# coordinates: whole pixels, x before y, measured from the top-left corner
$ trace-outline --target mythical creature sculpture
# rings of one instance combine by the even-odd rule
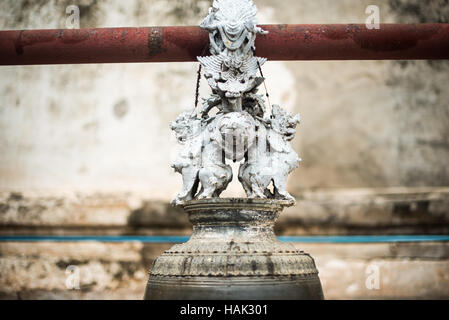
[[[201,168],[199,172],[199,179],[201,183],[201,189],[196,199],[204,199],[216,197],[219,197],[221,193],[225,190],[233,178],[232,169],[229,165],[226,164],[223,158],[223,155],[221,139],[221,135],[217,128],[216,122],[218,118],[211,122],[213,123],[208,124],[203,132],[201,163]]]
[[[184,146],[179,153],[177,158],[172,165],[175,171],[181,174],[183,179],[183,189],[172,202],[173,205],[178,205],[193,199],[197,190],[199,181],[198,176],[199,171],[201,168],[201,160],[202,132],[201,121],[196,116],[194,110],[182,113],[171,125],[171,129],[175,132],[178,143]]]
[[[246,55],[254,46],[255,39],[257,34],[265,34],[267,33],[257,26],[257,8],[251,0],[214,0],[212,7],[209,10],[209,14],[200,26],[208,31],[210,36],[211,52],[214,55],[218,55],[223,52],[230,62],[234,59],[241,62],[241,57]]]
[[[301,160],[295,152],[289,143],[294,137],[296,133],[296,127],[300,120],[299,115],[294,117],[287,112],[283,110],[277,105],[273,105],[272,114],[270,119],[260,121],[258,139],[259,143],[248,148],[248,154],[247,161],[240,166],[239,175],[239,180],[242,184],[249,199],[250,198],[271,198],[287,200],[294,203],[295,199],[287,192],[286,187],[287,178],[290,173],[299,166]],[[273,193],[268,189],[271,182],[273,185]]]
[[[256,92],[265,79],[257,75],[260,68],[267,59],[254,56],[256,35],[268,33],[257,26],[257,9],[252,0],[214,0],[208,16],[200,25],[210,34],[210,56],[198,57],[198,60],[205,70],[204,75],[212,90],[211,96],[203,101],[203,106],[198,117],[195,111],[183,113],[172,125],[179,142],[183,147],[173,167],[178,172],[182,174],[184,184],[183,189],[173,202],[176,206],[193,199],[217,198],[226,188],[233,177],[232,168],[225,161],[242,162],[238,177],[249,198],[272,198],[286,200],[294,203],[294,198],[286,191],[286,181],[288,176],[299,164],[300,160],[288,142],[294,138],[300,115],[294,117],[274,104],[268,117],[264,97]],[[273,193],[268,187],[273,183]],[[215,107],[217,112],[210,115]]]
[[[216,127],[213,123],[208,124],[198,119],[194,112],[189,111],[181,114],[176,121],[171,124],[171,129],[175,132],[178,142],[184,146],[172,166],[176,172],[181,174],[183,178],[183,189],[172,202],[173,205],[179,205],[187,201],[194,199],[201,181],[201,189],[196,198],[203,199],[217,197],[224,191],[229,183],[232,179],[232,169],[222,161],[221,136],[217,138]]]

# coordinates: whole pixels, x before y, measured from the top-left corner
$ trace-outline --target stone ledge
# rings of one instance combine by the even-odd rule
[[[313,191],[306,191],[297,195],[298,202],[297,206],[284,210],[276,226],[278,235],[324,234],[449,234],[449,188],[390,188],[388,189],[352,189]],[[0,234],[38,234],[41,229],[47,234],[87,234],[85,230],[90,229],[91,234],[188,234],[191,227],[183,210],[171,207],[166,201],[148,200],[147,196],[140,194],[83,194],[70,193],[63,195],[56,195],[26,192],[1,192],[0,197]]]
[[[374,228],[378,229],[410,226],[420,226],[421,229],[441,225],[449,226],[449,188],[390,188],[386,189],[346,189],[340,190],[305,192],[297,197],[298,201],[297,207],[286,209],[282,215],[279,224],[284,225],[292,224],[304,227],[311,226],[326,226],[334,228]]]
[[[173,245],[167,244],[143,244],[139,243],[123,244],[91,243],[0,243],[0,299],[142,299],[149,268],[155,259]],[[297,244],[298,249],[303,249],[314,257],[322,283],[326,299],[449,299],[449,242],[436,243],[364,244]],[[67,290],[65,284],[67,277],[65,272],[68,265],[77,265],[80,269],[81,290]],[[380,290],[368,290],[365,285],[371,266],[378,267],[380,278]]]
[[[308,253],[310,253],[313,257],[317,256],[328,259],[338,257],[342,259],[365,260],[379,259],[394,260],[427,260],[431,261],[438,260],[449,260],[449,242],[405,242],[403,243],[382,243],[360,244],[308,244],[296,243],[294,244],[298,250],[303,250]]]

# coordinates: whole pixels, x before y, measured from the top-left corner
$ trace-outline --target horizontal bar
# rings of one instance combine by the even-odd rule
[[[188,241],[190,237],[184,236],[0,236],[0,242],[95,242],[118,243],[131,242],[154,243],[182,243]],[[449,235],[396,235],[394,236],[292,236],[288,236],[278,237],[281,242],[310,243],[386,243],[409,242],[436,242],[449,241]]]
[[[198,27],[186,26],[182,27],[109,28],[68,30],[67,29],[53,30],[0,31],[0,65],[80,64],[85,63],[127,63],[150,62],[181,62],[196,61],[197,56],[209,54],[207,48],[209,42],[208,33]],[[350,24],[332,25],[319,24],[315,25],[266,25],[260,26],[270,33],[267,35],[259,35],[256,43],[258,55],[273,60],[397,60],[422,59],[449,59],[449,24],[382,24],[378,30],[374,29],[370,30],[363,24]]]

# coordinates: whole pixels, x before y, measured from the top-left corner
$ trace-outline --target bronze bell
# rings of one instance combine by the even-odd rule
[[[324,299],[321,285],[313,258],[309,255],[298,250],[293,244],[280,242],[274,234],[274,224],[283,208],[290,204],[286,201],[273,200],[231,199],[218,199],[198,200],[190,201],[183,206],[193,226],[193,233],[189,241],[183,244],[176,245],[156,259],[151,270],[145,296],[146,300],[297,300]]]
[[[300,118],[292,115],[277,105],[272,105],[270,116],[262,96],[257,94],[258,87],[264,82],[261,66],[267,59],[255,56],[255,39],[257,34],[268,33],[256,26],[257,9],[252,0],[215,0],[201,27],[210,32],[210,56],[197,57],[200,63],[199,80],[202,66],[205,70],[205,76],[212,90],[212,94],[204,103],[199,118],[195,110],[182,113],[172,125],[172,129],[183,147],[173,166],[183,177],[183,189],[172,203],[185,209],[193,226],[193,234],[187,243],[176,245],[156,259],[152,268],[144,299],[224,300],[233,299],[269,300],[288,299],[323,299],[323,292],[314,261],[311,256],[297,250],[293,244],[280,243],[274,233],[274,224],[283,208],[294,204],[295,200],[287,191],[287,176],[300,165],[300,159],[289,143],[294,138]],[[219,199],[220,195],[227,187],[233,178],[232,167],[226,164],[226,160],[241,162],[238,177],[249,199]],[[198,79],[195,107],[198,101]],[[214,108],[219,110],[214,114],[208,114]]]

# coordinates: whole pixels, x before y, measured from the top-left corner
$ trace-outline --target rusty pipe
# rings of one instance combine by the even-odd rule
[[[85,63],[176,62],[196,61],[196,57],[203,54],[209,55],[207,48],[209,41],[207,32],[197,27],[181,27],[112,28],[68,30],[40,30],[0,31],[0,65],[78,64]],[[370,30],[360,24],[333,25],[319,24],[317,25],[266,25],[260,26],[271,33],[267,35],[259,35],[256,43],[258,55],[273,60],[283,61],[288,60],[390,60],[449,59],[449,24],[381,24],[379,30]]]

